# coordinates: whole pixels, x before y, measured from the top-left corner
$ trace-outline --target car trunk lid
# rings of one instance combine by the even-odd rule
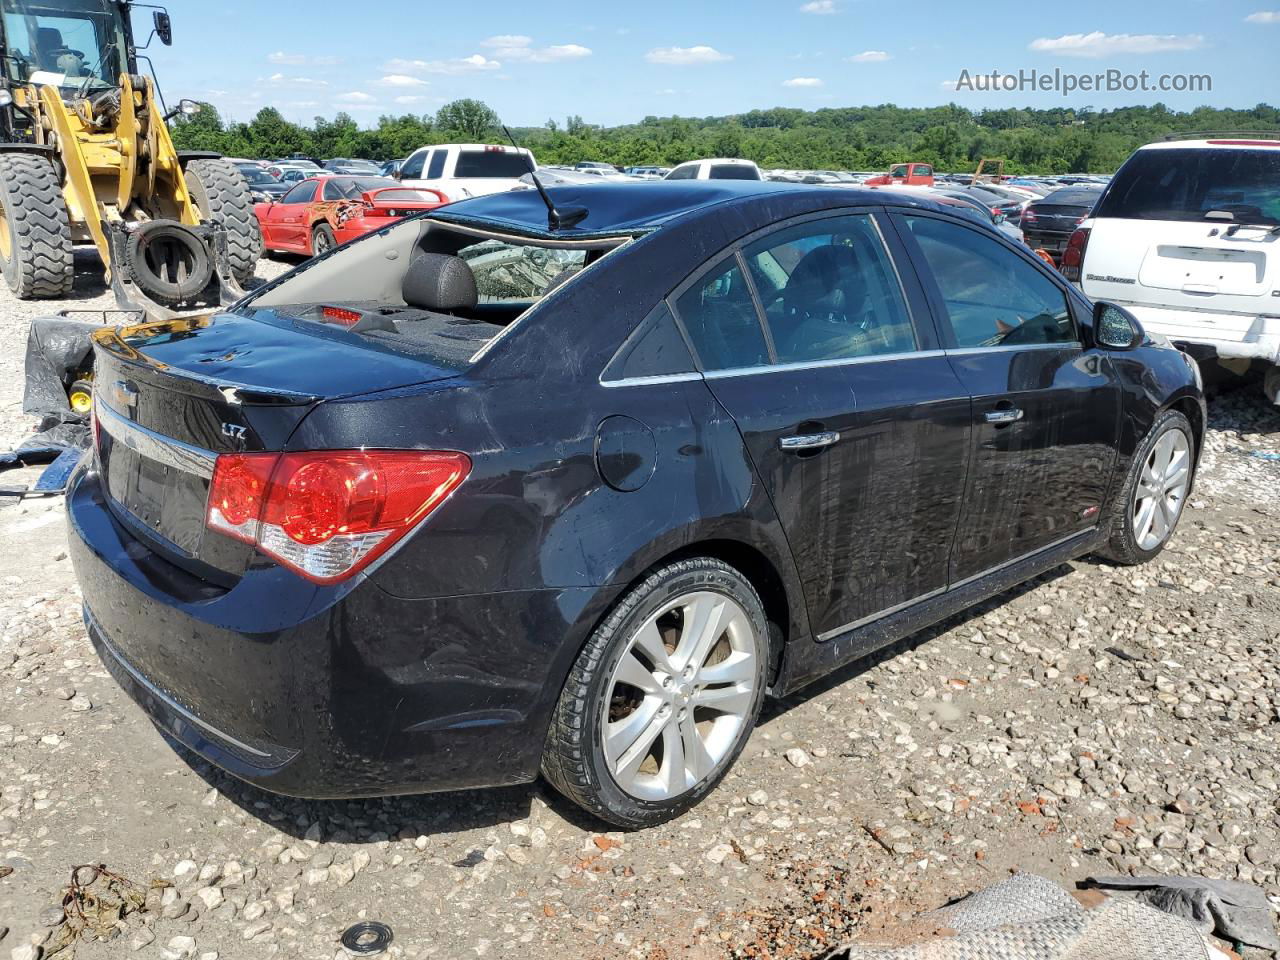
[[[198,576],[230,586],[253,563],[253,548],[205,528],[207,497],[216,457],[221,453],[283,450],[300,421],[322,401],[439,380],[457,375],[459,370],[396,351],[341,328],[287,318],[274,311],[220,314],[107,330],[95,336],[95,411],[100,435],[96,456],[112,512],[147,546]]]
[[[1280,243],[1271,227],[1173,221],[1154,224],[1149,220],[1098,218],[1091,227],[1083,274],[1083,290],[1090,296],[1172,308],[1255,315],[1276,309],[1272,291],[1280,287]]]

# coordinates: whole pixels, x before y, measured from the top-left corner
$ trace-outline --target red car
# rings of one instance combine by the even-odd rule
[[[408,188],[389,178],[373,177],[332,176],[303,180],[275,202],[255,204],[255,212],[261,227],[265,248],[269,251],[317,255],[338,245],[383,228],[406,216],[433,209],[446,203],[445,195],[428,188]]]

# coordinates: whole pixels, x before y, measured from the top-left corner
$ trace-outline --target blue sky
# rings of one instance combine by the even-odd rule
[[[1201,105],[1245,107],[1280,100],[1280,0],[1164,0],[1139,4],[1082,0],[1005,6],[983,13],[977,4],[856,0],[737,0],[730,2],[559,3],[476,0],[441,4],[387,0],[369,4],[312,0],[300,16],[296,2],[170,0],[176,45],[150,47],[166,97],[188,96],[216,103],[223,115],[247,120],[262,106],[273,105],[300,122],[346,110],[366,125],[383,113],[426,113],[459,96],[483,99],[509,124],[532,125],[578,113],[588,122],[612,125],[655,115],[717,115],[775,106],[811,108],[886,103],[924,107],[953,101],[968,107],[1088,105],[1098,108],[1161,101],[1181,110]],[[986,92],[953,88],[963,69],[975,73],[1055,70],[1092,74],[1114,68],[1129,73],[1211,75],[1210,92]]]

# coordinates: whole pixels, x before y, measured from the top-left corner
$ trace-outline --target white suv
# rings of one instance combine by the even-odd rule
[[[1271,401],[1280,404],[1280,136],[1225,135],[1206,139],[1165,141],[1140,147],[1117,172],[1093,211],[1071,238],[1063,258],[1063,272],[1091,298],[1117,302],[1132,311],[1147,329],[1162,334],[1197,357],[1213,357],[1240,373],[1259,360],[1268,364],[1265,385]]]

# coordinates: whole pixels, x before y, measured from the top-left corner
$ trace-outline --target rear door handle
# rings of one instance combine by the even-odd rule
[[[1023,410],[1018,408],[1003,408],[986,412],[984,418],[986,422],[994,424],[1004,424],[1013,423],[1019,421],[1023,418],[1024,414]]]
[[[833,445],[840,440],[840,432],[830,431],[825,432],[787,436],[779,439],[779,445],[782,450],[788,452],[801,452],[824,448]]]

